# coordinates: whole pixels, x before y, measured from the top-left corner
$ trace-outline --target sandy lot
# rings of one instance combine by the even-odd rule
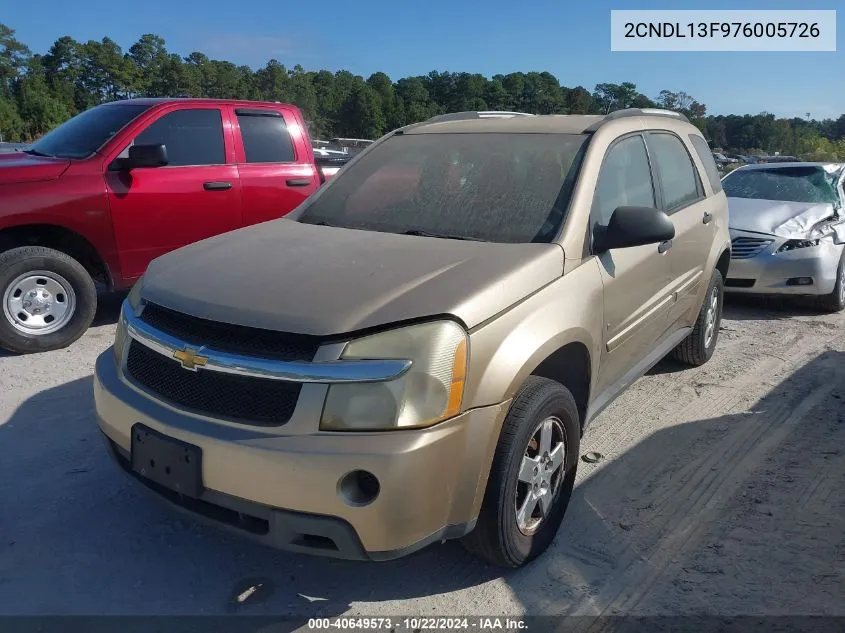
[[[264,586],[238,609],[251,614],[333,615],[574,614],[822,614],[845,616],[845,315],[822,315],[796,304],[728,301],[718,352],[707,366],[690,371],[665,361],[636,384],[589,428],[581,450],[602,452],[606,458],[595,466],[581,462],[578,486],[553,550],[526,568],[509,574],[476,563],[455,544],[434,547],[404,560],[380,564],[351,563],[279,553],[200,525],[175,513],[114,468],[101,446],[92,411],[91,370],[96,355],[110,345],[120,297],[106,300],[95,327],[71,349],[30,357],[0,356],[0,614],[222,614],[234,611],[232,595],[253,583]]]

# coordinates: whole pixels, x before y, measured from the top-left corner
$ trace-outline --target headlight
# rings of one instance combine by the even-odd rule
[[[779,253],[791,251],[797,249],[816,246],[820,243],[820,239],[814,239],[810,240],[789,240],[782,245],[775,253]]]
[[[452,321],[440,321],[399,328],[352,341],[346,346],[341,359],[406,359],[412,362],[410,369],[399,378],[388,382],[334,384],[329,387],[322,415],[320,427],[324,430],[362,430],[367,431],[426,427],[457,415],[461,409],[468,359],[468,336],[464,329]]]
[[[139,308],[141,301],[140,293],[141,289],[141,279],[133,287],[129,293],[126,300],[122,303],[115,333],[115,340],[113,346],[113,350],[116,362],[119,364],[122,362],[121,355],[126,342],[127,334],[127,324],[125,312],[128,309],[135,311]]]

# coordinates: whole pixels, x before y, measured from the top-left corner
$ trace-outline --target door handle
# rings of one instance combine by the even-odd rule
[[[312,180],[307,178],[303,179],[290,179],[286,180],[286,185],[292,187],[296,187],[307,186],[312,184]]]
[[[673,241],[671,239],[660,243],[658,247],[658,252],[662,254],[666,252],[671,249],[673,245]]]
[[[713,219],[713,215],[709,212],[705,212],[703,216],[703,222],[705,225],[710,223]]]
[[[227,190],[232,188],[232,182],[219,181],[217,182],[206,182],[203,184],[203,188],[208,191]]]

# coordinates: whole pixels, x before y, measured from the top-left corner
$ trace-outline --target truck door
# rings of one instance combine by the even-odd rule
[[[119,156],[125,157],[131,144],[164,144],[169,158],[167,166],[117,171],[107,170],[105,176],[120,265],[125,278],[141,277],[152,259],[177,248],[242,226],[240,188],[231,137],[224,136],[224,112],[219,106],[193,105],[165,109],[125,147]]]
[[[289,213],[318,188],[320,184],[306,132],[292,110],[286,108],[256,107],[232,107],[233,121],[237,122],[235,139],[240,139],[235,148],[241,185],[244,224],[248,225],[279,218]]]

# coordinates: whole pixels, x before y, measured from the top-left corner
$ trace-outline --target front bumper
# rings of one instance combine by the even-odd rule
[[[119,375],[111,348],[98,357],[93,380],[98,425],[106,437],[110,451],[122,467],[159,494],[196,517],[279,549],[350,559],[385,560],[403,556],[439,540],[462,537],[475,526],[507,403],[472,410],[428,429],[371,433],[315,433],[308,435],[279,435],[280,429],[228,426],[172,408],[142,393]],[[166,435],[199,447],[202,451],[202,477],[205,490],[197,500],[174,492],[130,471],[130,437],[133,424],[140,423]],[[375,474],[381,486],[377,497],[366,506],[348,505],[338,492],[339,479],[357,468]]]
[[[836,284],[838,265],[845,246],[834,244],[832,239],[823,239],[819,245],[776,254],[777,249],[781,247],[786,240],[778,237],[761,253],[753,257],[731,260],[725,287],[726,292],[736,293],[778,295],[826,295],[832,293]],[[813,282],[808,285],[800,285],[794,282],[800,278],[809,278]]]

